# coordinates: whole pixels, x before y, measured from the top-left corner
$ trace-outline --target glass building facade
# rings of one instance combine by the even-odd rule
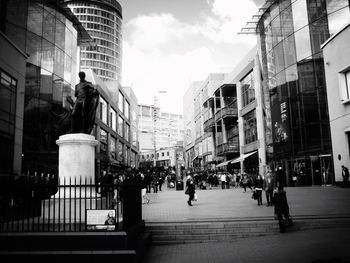
[[[121,49],[122,43],[122,6],[115,0],[93,0],[91,1],[67,0],[64,2],[68,3],[70,8],[94,40],[96,45],[81,48],[80,59],[81,69],[88,68],[93,69],[94,73],[103,80],[117,80],[121,83],[121,57],[122,53]]]
[[[283,166],[288,173],[290,179],[293,173],[298,175],[299,185],[324,184],[334,183],[333,167],[331,155],[331,144],[323,57],[321,46],[328,38],[343,26],[350,21],[349,0],[279,0],[270,5],[261,17],[257,25],[263,74],[263,91],[270,96],[264,96],[266,105],[270,105],[271,113],[271,122],[266,124],[272,128],[272,136],[266,139],[267,143],[273,146],[273,155],[268,155],[268,162]],[[324,178],[329,178],[325,182]]]
[[[85,37],[91,40],[86,32],[68,8],[58,0],[12,0],[5,1],[1,23],[1,28],[8,38],[29,55],[26,65],[25,82],[23,129],[22,172],[57,173],[58,163],[58,148],[55,142],[61,134],[69,128],[70,124],[66,119],[70,106],[66,99],[69,95],[74,98],[74,86],[77,82],[77,71],[78,43]]]

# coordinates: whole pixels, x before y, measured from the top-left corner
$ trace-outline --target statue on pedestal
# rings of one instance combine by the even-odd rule
[[[94,125],[94,121],[98,104],[99,104],[99,93],[92,83],[85,80],[85,72],[79,72],[80,81],[75,87],[75,94],[76,100],[74,103],[71,115],[71,129],[70,133],[83,133],[90,134]]]

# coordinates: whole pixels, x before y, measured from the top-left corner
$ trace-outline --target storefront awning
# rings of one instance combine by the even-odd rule
[[[230,163],[237,163],[244,160],[245,159],[250,156],[258,152],[256,151],[246,154],[244,154],[239,157],[235,159],[230,161]]]
[[[227,161],[221,163],[215,166],[218,167],[216,168],[228,165],[228,162],[229,164],[231,160]]]

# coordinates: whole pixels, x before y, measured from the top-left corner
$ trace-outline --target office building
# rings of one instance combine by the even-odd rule
[[[82,70],[91,68],[98,77],[103,81],[110,80],[117,80],[121,84],[122,46],[122,8],[117,0],[91,0],[87,1],[79,0],[64,0],[68,5],[94,41],[94,45],[81,48],[80,55],[80,69]]]

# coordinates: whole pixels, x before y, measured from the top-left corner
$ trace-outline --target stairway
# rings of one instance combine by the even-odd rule
[[[278,222],[272,218],[246,218],[218,219],[198,220],[188,221],[146,222],[146,231],[152,235],[152,244],[172,244],[209,242],[230,241],[241,238],[280,234],[279,229]],[[287,229],[287,232],[319,228],[350,227],[350,217],[326,217],[304,216],[302,217],[293,218],[294,225]]]
[[[95,262],[103,260],[112,260],[118,262],[124,262],[135,263],[140,262],[150,242],[150,234],[144,232],[144,224],[139,224],[141,225],[127,232],[122,231],[118,232],[31,232],[9,233],[0,233],[0,258],[6,262],[20,262],[32,260],[38,263],[45,262],[58,262],[62,263],[79,262]]]

